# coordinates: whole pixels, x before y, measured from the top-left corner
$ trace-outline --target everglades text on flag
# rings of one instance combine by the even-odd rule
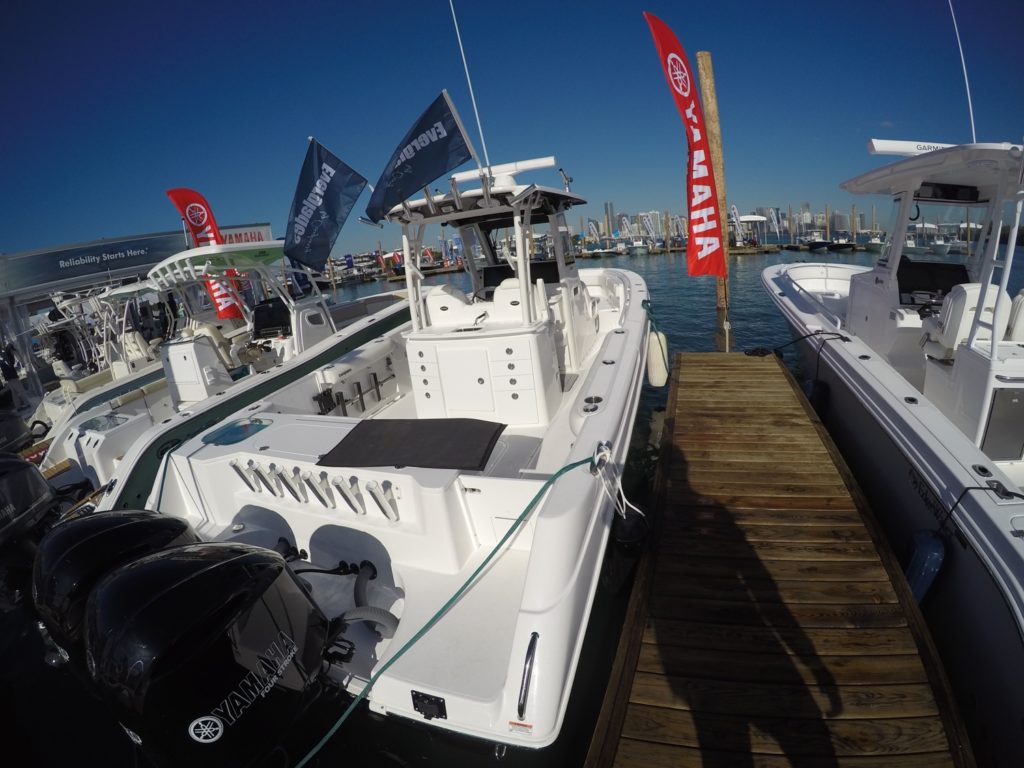
[[[349,214],[368,181],[321,145],[317,140],[311,139],[300,174],[288,219],[283,253],[293,261],[319,271],[323,270],[330,252]]]
[[[192,236],[196,247],[214,244],[223,244],[224,240],[216,223],[209,205],[203,195],[194,190],[186,188],[175,188],[165,192],[181,214]],[[206,281],[206,287],[216,311],[218,319],[242,319],[243,315],[234,295],[222,281],[209,277]]]
[[[672,94],[686,129],[689,151],[687,170],[687,199],[689,223],[689,238],[687,248],[687,267],[689,275],[705,275],[726,276],[721,215],[703,115],[690,65],[684,51],[670,28],[654,15],[645,12],[644,16],[648,23]]]
[[[373,222],[379,222],[391,208],[409,198],[423,187],[471,158],[473,154],[445,90],[441,95],[432,103],[400,142],[377,182],[366,210],[366,216]]]

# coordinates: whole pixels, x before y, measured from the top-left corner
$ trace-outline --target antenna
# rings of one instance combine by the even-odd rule
[[[470,76],[462,42],[454,6],[454,0],[449,0],[450,7],[452,15],[461,56],[463,63],[470,95],[479,132],[486,165],[490,167],[489,157],[484,136]]]
[[[972,143],[976,143],[975,125],[974,121],[972,101],[963,50],[960,38],[952,1],[948,0],[955,33],[958,45],[965,82],[972,136]]]

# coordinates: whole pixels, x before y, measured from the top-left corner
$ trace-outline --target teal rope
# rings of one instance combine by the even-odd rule
[[[649,299],[643,299],[641,303],[642,307],[647,313],[651,330],[656,332],[660,331],[655,316],[652,303]],[[671,369],[667,347],[667,334],[665,343],[662,344],[659,336],[659,346],[661,349],[666,369],[670,371]]]
[[[525,521],[529,514],[553,483],[560,477],[572,469],[588,464],[594,465],[594,458],[589,457],[566,465],[553,474],[538,491],[504,535],[487,556],[460,587],[432,617],[390,658],[373,674],[363,689],[350,704],[335,723],[312,749],[296,764],[295,768],[301,768],[321,750],[353,712],[359,703],[364,699],[380,677],[431,629],[456,603],[481,573],[497,555],[501,549]]]

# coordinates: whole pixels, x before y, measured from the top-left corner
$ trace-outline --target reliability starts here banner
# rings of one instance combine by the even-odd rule
[[[648,23],[672,94],[687,132],[689,155],[687,169],[687,198],[689,225],[689,236],[687,248],[687,269],[690,276],[705,275],[726,277],[721,216],[703,114],[688,59],[673,31],[653,14],[645,12],[644,16]]]

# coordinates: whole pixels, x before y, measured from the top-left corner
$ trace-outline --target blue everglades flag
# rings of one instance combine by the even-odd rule
[[[322,270],[341,229],[366,184],[367,180],[312,138],[300,174],[288,221],[283,252],[292,260],[318,271]]]
[[[474,154],[446,91],[442,91],[441,95],[432,103],[400,142],[374,188],[366,212],[367,218],[378,223],[392,207],[407,199],[428,184],[470,159]]]

